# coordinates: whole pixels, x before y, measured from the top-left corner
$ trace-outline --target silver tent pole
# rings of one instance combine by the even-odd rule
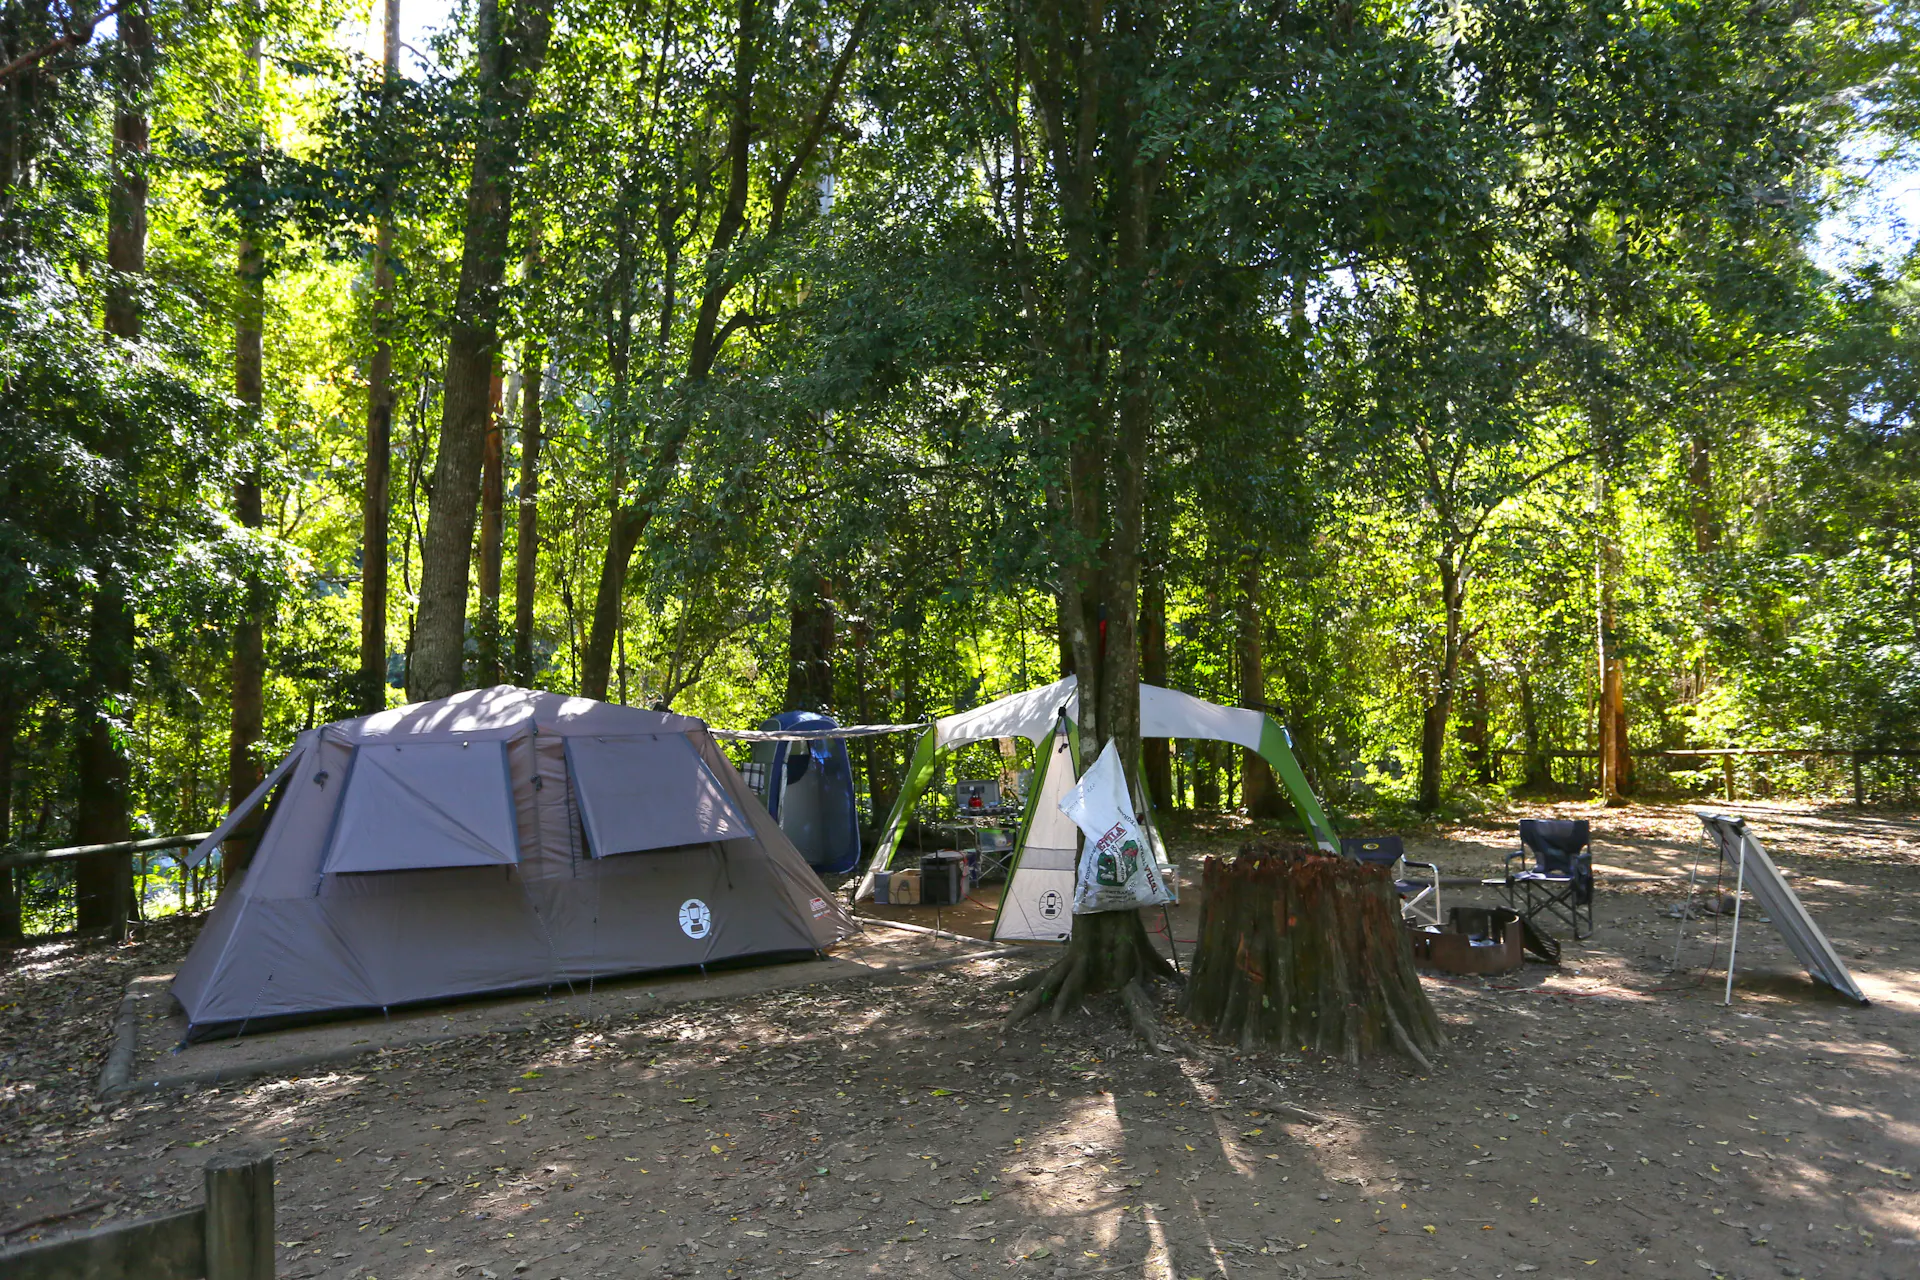
[[[1730,1007],[1742,906],[1744,875],[1747,850],[1747,837],[1742,826],[1739,844],[1739,865],[1737,871],[1734,918],[1730,946],[1725,995],[1722,1005]]]

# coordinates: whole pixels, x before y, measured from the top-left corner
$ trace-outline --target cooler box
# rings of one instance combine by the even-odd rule
[[[958,851],[944,851],[923,856],[920,867],[921,887],[921,903],[928,905],[952,906],[964,902],[966,894],[966,855]]]
[[[874,874],[873,898],[876,905],[890,905],[889,890],[892,873],[888,871],[879,871]]]

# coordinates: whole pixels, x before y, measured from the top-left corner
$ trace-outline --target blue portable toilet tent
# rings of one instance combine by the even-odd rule
[[[851,766],[844,738],[805,741],[758,742],[753,746],[749,776],[781,829],[816,871],[823,874],[845,874],[855,869],[859,861],[861,846]],[[810,732],[838,728],[837,721],[826,715],[808,711],[788,711],[768,719],[759,728],[764,731]]]

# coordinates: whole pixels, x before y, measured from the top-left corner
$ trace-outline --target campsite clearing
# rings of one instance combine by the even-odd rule
[[[1353,1071],[1290,1054],[1242,1060],[1181,1028],[1173,1052],[1142,1052],[1116,1011],[1098,1005],[1060,1029],[1036,1022],[1001,1043],[993,1029],[1012,1000],[990,985],[1030,963],[1022,958],[758,991],[634,1012],[556,1004],[531,1032],[486,1031],[276,1078],[100,1103],[92,1090],[128,980],[177,965],[186,939],[177,925],[113,952],[50,943],[23,954],[0,981],[0,1185],[7,1243],[163,1211],[194,1199],[208,1151],[248,1142],[277,1149],[279,1272],[283,1277],[848,1277],[902,1273],[959,1277],[1195,1276],[1908,1277],[1920,1269],[1920,1105],[1912,1098],[1920,1043],[1920,821],[1910,816],[1740,804],[1875,1004],[1860,1010],[1812,985],[1766,926],[1748,917],[1734,1007],[1720,1008],[1718,972],[1705,969],[1715,918],[1691,921],[1690,970],[1666,973],[1697,824],[1678,806],[1595,812],[1600,932],[1555,970],[1426,983],[1453,1041],[1426,1081],[1389,1062]],[[1513,815],[1414,836],[1408,846],[1458,878],[1486,874],[1509,847]],[[1246,833],[1224,824],[1167,832],[1181,860],[1233,847]],[[1181,937],[1195,907],[1190,897],[1173,919]]]

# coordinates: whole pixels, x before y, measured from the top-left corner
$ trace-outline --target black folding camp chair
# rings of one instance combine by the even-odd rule
[[[1408,921],[1439,926],[1442,918],[1440,902],[1440,873],[1435,863],[1406,860],[1402,838],[1395,836],[1343,837],[1341,843],[1343,855],[1364,863],[1386,866],[1393,877],[1400,897],[1403,916]],[[1426,879],[1412,878],[1408,868],[1422,868],[1427,874]]]
[[[1504,885],[1510,905],[1531,925],[1540,916],[1565,923],[1579,940],[1594,933],[1594,884],[1589,826],[1586,820],[1527,819],[1519,822],[1520,850],[1507,856]],[[1516,859],[1528,859],[1531,865],[1517,871],[1513,865]]]

